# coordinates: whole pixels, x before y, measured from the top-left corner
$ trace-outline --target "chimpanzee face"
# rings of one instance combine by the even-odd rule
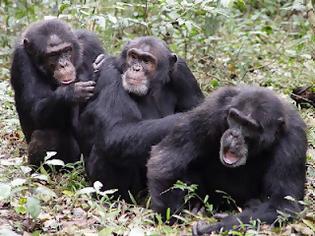
[[[125,90],[136,95],[143,96],[147,94],[150,86],[150,81],[154,76],[156,72],[157,68],[158,62],[157,58],[150,52],[150,46],[142,48],[135,48],[133,47],[128,50],[127,53],[126,63],[127,67],[122,76],[122,83]]]
[[[76,79],[76,72],[73,61],[73,48],[71,43],[61,42],[57,35],[52,35],[49,41],[46,53],[46,60],[43,61],[48,71],[50,71],[55,79],[62,84],[69,84]]]
[[[228,115],[227,120],[229,128],[225,131],[221,138],[221,142],[220,159],[222,163],[226,166],[230,167],[234,167],[246,164],[248,153],[248,148],[249,142],[257,139],[261,130],[260,124],[255,120],[249,116],[247,116],[241,111],[235,108],[230,108]]]
[[[74,63],[74,47],[72,42],[67,42],[56,34],[51,34],[47,36],[46,42],[42,42],[45,48],[41,48],[41,45],[37,45],[29,39],[25,38],[23,42],[26,50],[36,65],[39,70],[48,75],[53,77],[58,84],[66,85],[71,83],[75,81],[76,77],[76,69]]]
[[[242,98],[238,98],[237,102],[229,109],[227,118],[228,128],[224,133],[221,138],[220,161],[221,159],[222,164],[228,167],[235,167],[245,165],[249,157],[255,157],[255,154],[268,149],[273,145],[277,139],[277,136],[283,127],[285,122],[282,116],[276,108],[279,104],[275,101],[271,102],[266,97],[256,98],[262,101],[258,104],[263,104],[263,106],[258,106],[257,104],[253,104],[251,95],[247,95]]]

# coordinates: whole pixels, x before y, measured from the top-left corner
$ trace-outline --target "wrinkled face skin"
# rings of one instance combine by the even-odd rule
[[[123,72],[122,77],[122,84],[124,89],[130,93],[140,96],[144,96],[147,94],[150,87],[150,81],[154,76],[156,72],[157,68],[158,62],[157,58],[150,52],[150,46],[146,45],[139,48],[134,47],[130,48],[127,52],[127,60],[126,58],[127,69]]]
[[[228,117],[227,119],[229,127],[224,133],[221,138],[220,156],[220,160],[223,165],[227,167],[236,167],[240,166],[245,165],[248,157],[249,147],[249,142],[253,142],[258,143],[259,136],[263,130],[260,124],[256,120],[245,114],[241,111],[235,108],[231,108],[229,111]]]
[[[73,48],[71,43],[62,42],[57,35],[52,35],[49,40],[46,53],[47,57],[45,59],[45,63],[47,70],[51,72],[56,81],[61,84],[66,85],[71,83],[75,81],[76,77],[76,72],[75,68],[73,64]]]
[[[76,70],[73,62],[74,58],[73,46],[71,43],[62,41],[59,36],[53,34],[48,37],[47,46],[46,50],[43,54],[38,57],[37,63],[40,69],[46,73],[53,76],[53,77],[58,84],[67,85],[75,81],[76,77]],[[28,40],[24,38],[24,43],[25,47],[28,47]]]

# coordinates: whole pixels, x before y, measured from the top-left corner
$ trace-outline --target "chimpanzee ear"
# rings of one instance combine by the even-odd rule
[[[23,40],[23,44],[25,48],[28,48],[30,44],[30,42],[28,38],[24,38]]]
[[[25,49],[28,53],[32,53],[31,44],[30,40],[28,38],[24,38],[23,41],[23,45]]]
[[[170,71],[172,71],[176,70],[176,63],[178,59],[176,54],[172,53],[172,54],[169,60],[170,60]]]
[[[172,53],[170,60],[170,65],[174,66],[177,61],[177,59],[178,59],[176,54],[174,53]]]

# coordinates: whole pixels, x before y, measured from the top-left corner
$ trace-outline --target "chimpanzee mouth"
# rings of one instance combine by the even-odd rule
[[[75,81],[73,80],[75,79],[71,79],[69,80],[63,80],[62,79],[61,84],[66,85],[70,84]]]
[[[230,165],[234,165],[236,163],[240,160],[241,160],[241,157],[237,155],[229,150],[225,151],[223,154],[223,158],[222,158],[225,163],[224,164]]]
[[[128,81],[129,84],[134,85],[139,85],[143,83],[142,80],[139,79],[129,78]]]

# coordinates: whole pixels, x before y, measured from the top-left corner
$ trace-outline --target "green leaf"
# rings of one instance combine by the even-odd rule
[[[98,232],[98,236],[111,236],[113,232],[113,229],[109,227],[105,228]]]
[[[212,88],[218,88],[219,87],[219,83],[218,80],[214,79],[213,78],[210,82]]]
[[[25,205],[27,202],[27,198],[23,197],[21,197],[18,202],[20,206],[21,205]]]
[[[33,232],[32,231],[32,236],[40,236],[40,232],[42,232],[38,230]]]
[[[132,203],[135,205],[137,205],[137,203],[135,199],[130,191],[128,191],[128,193]]]
[[[63,194],[69,197],[75,196],[74,195],[74,193],[73,192],[68,190],[65,190],[61,192],[63,193]]]
[[[309,228],[315,232],[315,224],[311,221],[306,219],[302,219],[303,223],[309,227]]]
[[[166,220],[169,221],[171,217],[169,216],[171,215],[170,211],[171,213],[170,208],[167,208],[166,213]]]
[[[20,205],[16,207],[15,206],[15,211],[19,214],[24,214],[22,215],[26,214],[27,210],[25,206],[24,205]]]
[[[33,219],[35,219],[39,216],[41,209],[40,201],[38,199],[31,197],[30,196],[27,200],[26,206],[27,212],[28,213],[30,214]]]
[[[60,5],[58,11],[60,15],[66,8],[67,8],[71,5],[67,2],[65,2],[61,4]]]

